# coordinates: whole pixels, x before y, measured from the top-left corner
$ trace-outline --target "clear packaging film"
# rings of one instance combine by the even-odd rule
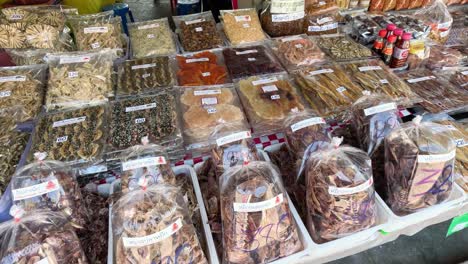
[[[75,232],[74,228],[62,213],[43,210],[39,210],[32,213],[26,214],[20,217],[15,213],[15,219],[5,222],[0,225],[0,237],[2,237],[2,246],[0,252],[0,259],[1,263],[42,263],[71,264],[87,264],[88,262],[80,244],[80,241]]]
[[[41,109],[45,91],[47,69],[47,65],[33,65],[27,66],[4,67],[0,68],[0,99],[1,109],[9,108],[19,106],[22,111],[17,121],[26,121],[34,119],[41,111]]]
[[[11,188],[13,204],[21,208],[26,212],[33,212],[37,210],[48,210],[61,212],[77,227],[84,227],[89,220],[87,212],[82,195],[81,190],[76,179],[76,171],[69,166],[61,162],[46,160],[37,160],[37,161],[19,169],[12,178],[11,184]]]
[[[103,50],[95,52],[82,52],[64,53],[48,54],[47,59],[49,66],[49,77],[45,103],[48,110],[70,108],[86,104],[103,102],[114,95],[114,91],[112,75],[113,71],[113,60],[117,58],[116,50]]]
[[[460,89],[467,89],[468,83],[468,67],[452,67],[448,68],[444,68],[440,71],[434,73],[438,76],[442,77],[449,81],[452,85],[459,88]]]
[[[385,174],[387,185],[387,204],[391,207],[392,211],[398,215],[405,215],[443,202],[449,197],[453,187],[453,180],[454,166],[456,151],[456,145],[450,137],[450,132],[446,130],[444,126],[430,122],[421,122],[421,116],[417,116],[412,122],[402,124],[400,128],[393,131],[385,138]]]
[[[31,65],[42,64],[46,63],[45,59],[44,59],[47,53],[49,53],[53,52],[53,50],[47,49],[8,49],[7,52],[14,63],[19,66],[24,65]]]
[[[268,76],[259,77],[255,76],[240,80],[237,84],[238,93],[250,124],[255,134],[265,134],[270,131],[282,130],[282,122],[290,112],[299,112],[304,110],[304,106],[301,99],[298,94],[296,88],[288,79],[287,75],[270,75]]]
[[[272,39],[270,42],[270,46],[275,54],[279,59],[285,68],[286,68],[290,71],[303,66],[310,66],[316,64],[321,63],[325,61],[325,54],[323,53],[315,42],[315,41],[309,38],[304,35],[296,35],[287,37]]]
[[[279,37],[283,36],[296,35],[304,33],[304,29],[303,27],[305,14],[303,8],[301,11],[288,13],[272,13],[271,1],[265,1],[261,12],[260,13],[260,19],[262,27],[267,34],[271,37]]]
[[[223,124],[228,124],[242,129],[247,129],[247,122],[236,91],[232,86],[223,86],[219,87],[180,88],[180,99],[183,123],[184,139],[186,145],[205,142],[209,140],[210,134],[215,126]]]
[[[100,159],[103,152],[107,136],[107,106],[103,105],[96,105],[84,108],[74,109],[65,111],[46,114],[40,118],[36,126],[33,136],[33,144],[31,154],[38,152],[45,152],[48,159],[72,163],[71,164],[96,161]],[[32,161],[33,157],[29,154],[29,160]]]
[[[205,86],[226,84],[231,82],[226,66],[224,63],[223,57],[219,51],[212,50],[210,51],[206,51],[176,56],[177,66],[177,80],[179,86]]]
[[[117,96],[124,96],[136,94],[144,94],[158,91],[162,88],[169,87],[174,84],[174,80],[171,68],[170,58],[166,56],[159,57],[150,57],[125,61],[118,66],[118,79],[116,92]]]
[[[179,189],[169,185],[161,184],[130,192],[121,197],[113,206],[112,211],[113,243],[114,254],[113,259],[115,264],[126,263],[198,263],[204,264],[208,262],[203,251],[195,229],[188,213],[187,204]]]
[[[456,49],[439,45],[435,45],[430,47],[430,53],[427,59],[422,61],[425,67],[431,70],[438,70],[450,67],[459,67],[463,65],[463,64],[467,64],[468,56],[460,51]]]
[[[346,36],[342,35],[337,35],[333,36],[331,35],[329,36],[321,36],[316,40],[321,49],[330,57],[336,61],[344,61],[356,59],[362,59],[371,57],[373,54],[371,50],[364,46],[356,42],[350,38]]]
[[[177,53],[177,48],[172,31],[167,18],[160,19],[128,24],[131,46],[132,44],[132,53],[134,58],[141,58],[150,56],[174,54]]]
[[[221,18],[223,22],[223,28],[226,35],[228,39],[232,45],[236,45],[249,43],[263,41],[266,37],[262,29],[262,27],[256,11],[255,9],[240,9],[236,10],[221,10]]]
[[[267,47],[262,45],[254,45],[256,46],[251,46],[239,48],[228,48],[223,50],[224,59],[233,80],[250,76],[276,73],[284,71],[282,67]]]
[[[148,137],[149,142],[159,144],[168,147],[173,143],[180,145],[182,144],[182,139],[178,117],[179,112],[175,96],[173,92],[167,92],[149,96],[142,96],[114,101],[111,104],[111,119],[109,123],[110,128],[109,139],[109,144],[113,150],[120,150],[140,144],[143,137]]]
[[[305,172],[306,185],[307,225],[310,233],[316,242],[321,243],[343,237],[369,228],[375,224],[376,218],[375,192],[373,185],[372,171],[370,158],[366,153],[359,149],[344,145],[340,146],[342,138],[333,138],[331,143],[328,147],[312,153],[307,160]]]
[[[221,207],[223,243],[224,247],[223,263],[265,263],[288,256],[302,250],[304,246],[299,237],[298,227],[290,210],[288,197],[280,178],[279,173],[270,163],[257,161],[244,165],[235,166],[227,170],[220,179]]]
[[[78,50],[83,51],[88,51],[100,49],[118,49],[123,51],[124,45],[122,34],[122,22],[120,17],[113,17],[113,11],[110,11],[110,17],[107,11],[106,13],[80,16],[68,16],[68,21],[74,34]]]
[[[309,67],[302,69],[295,74],[295,81],[309,107],[313,109],[320,114],[325,116],[345,110],[346,108],[363,95],[363,88],[351,81],[350,77],[340,65],[328,65]]]
[[[419,18],[425,22],[426,24],[430,25],[431,29],[430,38],[439,43],[443,44],[447,41],[450,31],[452,27],[453,19],[448,10],[447,7],[442,0],[434,0],[431,4],[427,6],[422,8],[414,13],[414,16]]]
[[[307,14],[305,21],[306,33],[309,35],[320,35],[335,34],[339,32],[339,19],[340,21],[339,8],[334,5],[326,5],[325,4],[326,8],[308,9]],[[316,4],[320,6],[320,2]]]
[[[180,16],[173,16],[174,22],[177,28],[178,34],[183,50],[187,52],[191,52],[209,49],[224,47],[224,41],[220,33],[217,28],[216,23],[212,15],[211,11],[195,14]]]
[[[412,90],[424,100],[420,103],[428,112],[435,113],[444,112],[466,107],[466,103],[468,100],[468,94],[465,89],[461,89],[452,85],[447,81],[444,78],[435,76],[432,72],[428,70],[421,69],[400,74],[399,76],[406,81]]]

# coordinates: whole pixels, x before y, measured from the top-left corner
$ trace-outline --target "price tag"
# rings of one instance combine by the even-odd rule
[[[69,125],[78,123],[82,122],[86,120],[86,116],[81,116],[83,117],[80,117],[68,119],[63,120],[54,122],[52,126],[54,128]]]
[[[77,78],[79,75],[77,71],[71,71],[73,72],[68,72],[68,78]]]
[[[300,11],[300,12],[284,14],[272,14],[272,22],[284,22],[293,21],[301,19],[305,16],[305,12],[304,11]]]
[[[198,32],[202,32],[203,30],[203,28],[202,27],[199,27],[195,28],[195,31]]]
[[[122,163],[122,169],[123,171],[127,171],[136,169],[146,167],[161,165],[165,165],[166,161],[165,157],[161,156],[157,156],[159,157],[151,157],[128,161]]]
[[[86,56],[78,56],[76,57],[64,57],[60,58],[59,64],[65,64],[78,63],[82,63],[89,62],[90,61],[90,57]]]
[[[261,202],[245,203],[233,203],[233,208],[235,212],[259,212],[276,207],[283,203],[284,199],[284,197],[282,193],[272,198]]]
[[[211,73],[209,72],[203,72],[202,75],[203,77],[207,77],[211,75]]]
[[[256,58],[250,58],[249,56],[248,60],[249,62],[256,61]]]
[[[211,97],[209,98],[202,98],[202,105],[214,105],[218,104],[218,101],[216,97]]]
[[[153,34],[148,34],[147,37],[149,39],[155,38],[155,35]]]
[[[97,49],[101,47],[100,43],[96,42],[97,43],[92,43],[91,45],[92,49]]]
[[[360,67],[358,68],[360,72],[370,71],[377,70],[381,70],[383,69],[379,66],[366,66],[364,67]]]
[[[272,95],[270,98],[273,100],[279,100],[280,99],[280,95]]]
[[[292,133],[303,128],[319,124],[324,124],[326,123],[324,118],[319,117],[315,117],[313,118],[307,119],[296,123],[292,125],[291,126]]]
[[[341,94],[345,91],[346,91],[346,88],[342,86],[340,88],[339,86],[336,90]]]
[[[107,33],[108,31],[108,27],[87,27],[89,28],[84,28],[84,32],[85,34],[100,33]]]
[[[410,83],[415,83],[423,81],[432,80],[430,79],[434,79],[437,77],[433,76],[426,76],[424,77],[416,78],[412,79],[408,79],[407,82]]]
[[[0,83],[7,82],[22,82],[26,81],[26,76],[18,75],[14,76],[12,76],[0,77]]]
[[[156,103],[148,103],[150,104],[140,105],[136,106],[128,107],[125,108],[125,112],[131,112],[143,110],[154,108],[156,107]]]
[[[334,72],[333,69],[320,69],[322,70],[318,70],[309,72],[310,77],[311,76],[325,73],[332,73]]]
[[[194,24],[202,22],[203,22],[206,20],[203,18],[199,19],[197,19],[189,21],[185,21],[185,24],[188,25]]]
[[[201,62],[208,62],[209,60],[209,58],[197,58],[195,59],[186,59],[186,63]]]
[[[279,80],[275,77],[271,77],[273,78],[266,78],[253,81],[252,80],[252,85],[256,86],[257,85],[267,84],[269,83],[276,82]]]
[[[278,89],[276,85],[266,85],[268,86],[263,86],[262,89],[264,93],[273,92],[278,91]]]
[[[1,91],[0,94],[0,98],[8,97],[11,96],[11,91]]]
[[[242,16],[235,16],[236,23],[237,22],[249,22],[251,21],[251,17],[249,15],[246,15]]]
[[[348,188],[344,187],[329,186],[328,189],[329,194],[333,195],[334,196],[349,195],[365,191],[372,186],[373,182],[373,178],[369,179],[363,183],[355,187]]]
[[[147,78],[151,76],[151,74],[150,73],[146,73],[142,75],[142,78],[146,79]]]
[[[379,80],[381,84],[387,84],[390,82],[386,79],[383,79]]]
[[[213,114],[217,112],[216,108],[214,107],[209,107],[207,108],[206,109],[208,114]]]
[[[170,237],[181,229],[183,225],[182,220],[179,218],[178,220],[170,225],[164,229],[160,231],[150,235],[141,237],[123,237],[122,240],[124,248],[135,248],[133,247],[139,248],[144,247],[155,244],[164,240]]]
[[[387,104],[383,104],[372,107],[365,109],[364,108],[364,112],[365,116],[368,116],[383,112],[394,110],[398,109],[396,103],[385,103]]]
[[[219,147],[230,143],[244,139],[251,138],[251,134],[250,131],[242,131],[244,132],[240,132],[232,134],[228,136],[223,137],[216,140],[216,142]]]
[[[135,124],[139,124],[144,123],[146,122],[146,118],[138,118],[136,119],[135,120]]]
[[[238,51],[237,50],[236,55],[243,55],[248,54],[255,53],[259,52],[255,49],[252,50]]]
[[[68,140],[68,136],[61,136],[63,137],[59,137],[56,139],[56,143],[62,143],[67,141]]]
[[[215,89],[217,90],[200,90],[194,91],[194,95],[196,96],[211,95],[221,94],[221,90],[219,89]]]
[[[161,26],[158,24],[148,24],[150,25],[146,25],[138,26],[138,30],[141,30],[154,28]]]
[[[303,48],[303,45],[301,44],[296,44],[295,47],[299,49]]]

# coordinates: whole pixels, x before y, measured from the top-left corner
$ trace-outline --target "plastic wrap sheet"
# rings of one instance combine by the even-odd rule
[[[231,82],[228,72],[223,59],[219,51],[213,51],[207,51],[184,55],[176,55],[177,67],[177,78],[179,86],[205,86],[226,84]]]

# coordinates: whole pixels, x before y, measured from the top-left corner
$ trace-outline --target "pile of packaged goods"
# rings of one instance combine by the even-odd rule
[[[0,9],[0,49],[10,57],[15,66],[0,67],[0,226],[0,263],[267,263],[323,260],[329,254],[345,255],[386,242],[388,238],[378,235],[392,219],[408,217],[421,221],[406,225],[423,225],[419,212],[427,210],[432,222],[440,221],[430,210],[466,209],[468,188],[468,121],[461,119],[468,111],[468,78],[467,25],[464,20],[468,13],[463,1],[345,0],[341,1],[267,0],[260,9],[221,10],[219,19],[209,12],[173,17],[175,31],[167,18],[128,23],[128,36],[123,33],[121,18],[109,12],[81,16],[76,9],[59,6],[17,7]],[[392,226],[396,235],[406,228],[402,223]],[[325,248],[339,248],[330,253]]]

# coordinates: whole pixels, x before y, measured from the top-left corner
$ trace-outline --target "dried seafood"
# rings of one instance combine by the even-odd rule
[[[266,6],[260,14],[260,19],[262,27],[267,34],[271,37],[277,37],[282,36],[295,35],[300,34],[304,32],[303,23],[304,25],[304,11],[301,11],[293,13],[288,13],[272,14],[271,9],[270,2],[268,1]]]
[[[298,228],[289,207],[288,198],[277,172],[269,162],[253,162],[246,165],[233,167],[226,171],[221,178],[220,186],[223,230],[224,258],[224,263],[266,263],[295,253],[303,249],[303,242],[299,239]]]
[[[139,97],[116,101],[112,103],[112,113],[110,125],[110,136],[109,141],[111,145],[116,151],[140,144],[143,137],[148,137],[148,141],[163,145],[176,140],[181,141],[175,98],[174,94],[168,93],[163,93],[153,96]]]
[[[109,19],[104,19],[88,18],[88,16],[78,17],[80,16],[72,16],[68,19],[74,34],[78,50],[82,51],[86,51],[98,49],[103,49],[107,48],[112,49],[118,49],[123,50],[124,46],[123,40],[121,35],[122,30],[121,19],[119,16]]]
[[[177,52],[176,45],[167,18],[162,18],[164,19],[153,20],[142,22],[128,24],[130,39],[132,44],[133,58],[140,58],[157,55],[163,55],[172,54]]]
[[[25,121],[33,119],[40,113],[44,95],[46,74],[47,65],[34,65],[32,66],[4,67],[0,69],[0,103],[2,109],[19,106],[21,107],[20,121]]]
[[[41,210],[61,211],[75,226],[82,227],[89,221],[86,208],[83,201],[80,188],[75,178],[76,176],[73,170],[68,166],[61,162],[40,160],[22,168],[16,172],[12,179],[11,184],[12,200],[15,205],[21,207],[24,211],[29,212]]]
[[[114,204],[112,212],[112,220],[114,243],[114,263],[140,263],[144,264],[155,263],[208,263],[189,215],[186,203],[178,188],[162,184],[150,187],[145,190],[136,190],[125,195]]]
[[[105,130],[107,116],[106,115],[106,107],[101,105],[62,112],[47,114],[40,119],[36,127],[33,144],[32,153],[41,152],[46,152],[48,159],[72,162],[89,161],[94,160],[99,158],[103,150],[103,146],[107,136]],[[31,155],[28,159],[32,160]]]
[[[227,70],[219,55],[210,51],[203,51],[205,52],[196,53],[191,55],[179,56],[176,57],[178,66],[177,77],[179,86],[203,86],[224,84],[230,82]]]
[[[335,6],[327,9],[314,12],[308,12],[306,17],[307,33],[309,35],[321,35],[334,34],[338,33],[339,29],[339,24],[338,24],[340,17],[339,13],[339,9]]]
[[[221,10],[221,15],[224,25],[223,24],[224,30],[228,38],[232,45],[236,45],[246,43],[261,41],[265,39],[265,35],[262,30],[262,29],[257,13],[255,9],[239,9],[237,10]]]
[[[449,197],[453,187],[453,173],[456,149],[456,146],[450,137],[450,132],[447,132],[442,125],[429,122],[421,122],[421,116],[417,116],[413,122],[402,124],[401,128],[392,131],[385,139],[385,168],[387,187],[388,192],[386,201],[394,212],[399,215],[404,215],[443,202]]]
[[[273,129],[278,129],[283,125],[277,122],[283,120],[290,112],[298,112],[304,110],[304,107],[295,89],[284,76],[274,76],[267,78],[251,77],[247,79],[244,79],[239,82],[239,95],[251,125],[255,133],[259,133]]]
[[[161,87],[167,87],[173,84],[173,78],[170,66],[169,57],[155,57],[151,58],[145,58],[125,61],[119,68],[119,73],[117,91],[117,95],[122,95],[139,94],[151,92]]]
[[[320,243],[339,238],[368,228],[374,225],[376,220],[375,195],[373,186],[371,162],[366,153],[356,148],[345,146],[340,146],[340,139],[334,137],[329,148],[313,152],[307,161],[305,173],[306,179],[307,225],[310,233],[316,242]]]
[[[20,218],[3,223],[0,227],[2,240],[2,247],[0,251],[0,259],[1,263],[37,263],[39,262],[61,264],[87,264],[88,262],[73,227],[68,221],[65,216],[57,212],[38,210],[31,214],[24,215]]]
[[[332,113],[336,113],[343,110],[350,105],[356,100],[362,96],[363,92],[360,86],[353,83],[341,67],[337,65],[329,65],[321,67],[312,67],[302,70],[296,75],[295,80],[305,99],[311,108],[322,115],[328,115]]]
[[[308,66],[325,61],[325,55],[320,49],[314,41],[306,37],[300,36],[294,36],[292,37],[288,37],[275,40],[273,44],[273,50],[275,54],[280,60],[287,68],[293,67],[304,66]]]
[[[221,47],[223,46],[224,42],[216,28],[216,23],[212,16],[211,12],[205,12],[201,13],[184,16],[173,17],[174,21],[178,28],[179,32],[179,37],[181,41],[182,48],[186,51],[197,51]]]
[[[108,97],[113,96],[113,84],[112,80],[113,64],[113,60],[116,56],[115,50],[104,50],[93,53],[84,53],[82,52],[49,54],[47,59],[49,63],[49,74],[48,87],[46,97],[46,107],[49,109],[62,109],[81,105],[91,103],[106,101]]]
[[[328,56],[338,61],[343,60],[357,59],[366,58],[372,56],[371,50],[355,42],[351,39],[347,37],[343,36],[337,36],[333,37],[321,37],[317,39],[318,45],[326,52]]]

